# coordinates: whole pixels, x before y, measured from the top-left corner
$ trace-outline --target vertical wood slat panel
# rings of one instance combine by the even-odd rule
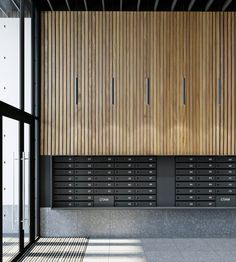
[[[55,154],[55,134],[56,126],[55,128],[56,112],[55,106],[56,88],[56,76],[55,72],[56,68],[56,31],[55,33],[56,28],[55,13],[52,13],[52,20],[51,24],[52,36],[52,40],[51,44],[52,48],[51,53],[52,51],[51,58],[51,75],[52,79],[51,84],[51,126],[51,146],[50,150],[53,155]]]
[[[232,101],[232,125],[231,134],[232,142],[231,140],[232,146],[232,154],[236,154],[236,141],[235,137],[236,133],[235,128],[236,130],[236,115],[235,117],[236,111],[235,113],[236,109],[236,86],[235,77],[236,71],[235,66],[235,61],[236,57],[235,56],[236,52],[235,47],[236,42],[235,41],[236,34],[235,17],[236,17],[235,13],[232,13],[232,99],[231,97]]]
[[[74,47],[75,35],[75,21],[74,17],[75,13],[73,13],[69,16],[70,24],[70,29],[71,27],[70,34],[70,56],[69,54],[70,60],[70,141],[69,139],[70,147],[70,154],[74,154],[74,144],[76,143],[75,128],[74,130],[75,124],[74,125],[75,117],[75,111],[74,113],[75,101],[74,91],[75,73],[74,63],[75,53]]]
[[[221,75],[220,70],[221,72],[220,55],[221,51],[220,40],[220,35],[221,31],[220,26],[221,25],[220,20],[220,15],[218,12],[216,15],[216,58],[216,71],[217,81],[216,85],[218,90],[219,80],[221,82],[222,82]],[[218,156],[220,153],[220,107],[218,99],[218,91],[217,89],[215,100],[216,106],[216,127],[215,125],[216,131],[216,150],[215,152]]]
[[[44,84],[45,78],[44,71],[44,67],[41,67],[41,86],[42,84],[41,91],[41,105],[40,103],[41,110],[40,110],[41,112],[40,117],[41,115],[40,123],[40,151],[42,155],[48,153],[47,150],[44,149],[45,131],[45,126],[44,113],[46,105],[45,102],[45,98],[44,94],[45,88],[45,82]],[[45,13],[42,13],[41,16],[41,40],[42,38],[41,45],[41,65],[45,66],[45,51],[46,39],[44,34],[45,30]]]
[[[193,13],[115,13],[97,13],[44,12],[42,16],[42,35],[41,106],[41,154],[48,154],[235,154],[235,46],[235,13]],[[74,106],[74,82],[76,75],[79,80],[79,106]],[[187,106],[182,105],[182,76],[186,76]],[[150,106],[146,106],[145,77],[150,78]],[[111,80],[113,76],[115,81],[115,105],[111,106]],[[217,89],[218,79],[221,79],[222,90],[221,105],[217,101]],[[194,65],[190,65],[192,59]]]

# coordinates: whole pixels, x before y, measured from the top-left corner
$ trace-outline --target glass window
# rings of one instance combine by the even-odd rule
[[[14,1],[8,0],[1,0],[0,3],[0,70],[1,74],[0,81],[0,100],[13,106],[19,108],[20,103],[19,80],[19,65],[20,51],[19,47],[20,37],[20,22],[19,1],[15,0]]]
[[[25,111],[29,113],[32,113],[32,49],[32,37],[31,30],[32,22],[31,1],[25,1],[24,22],[24,44],[25,48],[24,59],[25,89]]]

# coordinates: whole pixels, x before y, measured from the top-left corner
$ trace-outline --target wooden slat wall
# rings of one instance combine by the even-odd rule
[[[166,155],[211,154],[232,155],[236,153],[235,137],[236,119],[235,61],[236,57],[235,46],[236,29],[234,13],[143,12],[43,12],[41,21],[41,155],[64,155],[68,154],[93,155],[134,155],[143,154]],[[150,78],[150,105],[146,104],[146,78]],[[75,104],[74,81],[78,77],[79,94],[78,105]],[[182,79],[186,78],[186,106],[182,100]],[[221,85],[221,102],[219,106],[217,86],[220,79]],[[114,106],[112,103],[111,82],[114,77]]]

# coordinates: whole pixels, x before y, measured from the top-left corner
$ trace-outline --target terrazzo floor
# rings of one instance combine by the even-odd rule
[[[195,238],[181,239],[150,239],[90,239],[88,244],[83,262],[236,262],[236,238],[230,239],[219,238],[209,239],[199,239]]]

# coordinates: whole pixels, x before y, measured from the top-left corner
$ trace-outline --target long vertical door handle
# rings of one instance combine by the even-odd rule
[[[14,229],[15,215],[14,209],[15,201],[15,152],[13,152],[13,186],[12,195],[13,199],[12,204],[12,229]]]
[[[222,80],[218,79],[217,90],[217,100],[219,106],[221,103],[221,81]]]
[[[146,78],[146,104],[149,105],[150,105],[150,79],[148,78]]]
[[[25,152],[22,152],[22,160],[21,158],[22,162],[23,180],[23,196],[22,200],[23,198],[23,204],[22,202],[23,206],[23,221],[22,219],[23,223],[23,229],[25,229]]]
[[[115,103],[114,89],[114,77],[112,77],[111,84],[111,102],[113,106]]]
[[[78,77],[77,78],[76,76],[74,85],[75,97],[75,104],[78,105]]]
[[[182,85],[182,96],[183,104],[186,105],[186,80],[187,79],[183,78]]]

